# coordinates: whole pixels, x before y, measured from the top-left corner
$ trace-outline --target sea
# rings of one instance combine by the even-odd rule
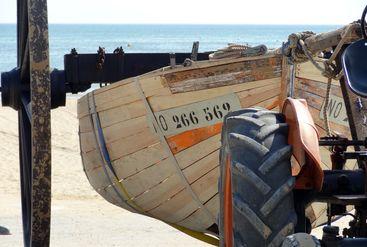
[[[192,44],[195,41],[200,41],[199,52],[208,51],[213,51],[226,46],[229,43],[236,43],[252,45],[264,44],[269,48],[276,48],[281,46],[283,42],[287,40],[288,35],[294,32],[311,31],[318,33],[332,30],[338,28],[338,25],[222,25],[142,25],[126,24],[122,25],[118,24],[112,25],[90,24],[80,25],[82,24],[50,24],[49,29],[50,57],[51,68],[63,69],[63,58],[64,54],[68,54],[73,47],[80,53],[96,53],[99,47],[104,47],[107,52],[111,52],[118,47],[122,47],[126,53],[142,52],[191,52]],[[8,71],[15,67],[17,63],[16,58],[16,24],[0,24],[0,72]]]

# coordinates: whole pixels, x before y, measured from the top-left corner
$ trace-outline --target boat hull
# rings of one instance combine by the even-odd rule
[[[118,82],[86,94],[78,102],[78,116],[80,123],[80,144],[84,170],[93,188],[108,201],[127,210],[159,219],[165,222],[201,232],[215,232],[219,207],[218,187],[220,135],[223,118],[229,111],[256,106],[274,109],[278,106],[281,87],[282,69],[282,56],[267,56],[213,61],[197,62],[188,67],[166,69]]]

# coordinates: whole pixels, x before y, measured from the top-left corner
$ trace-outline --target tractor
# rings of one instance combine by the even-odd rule
[[[280,112],[271,111],[260,108],[249,108],[229,113],[224,120],[222,132],[222,144],[220,156],[221,172],[219,187],[221,198],[219,225],[221,246],[326,246],[367,246],[367,196],[366,192],[367,142],[365,129],[366,121],[361,109],[361,98],[367,98],[367,37],[365,26],[366,7],[363,12],[360,25],[363,38],[351,44],[334,47],[334,52],[340,49],[339,55],[335,54],[334,71],[341,72],[340,82],[352,136],[352,141],[340,134],[336,133],[320,138],[306,101],[301,99],[289,97],[284,100]],[[322,240],[310,235],[312,226],[306,212],[309,205],[314,202],[327,203],[327,221],[324,226]],[[325,170],[321,168],[320,146],[329,147],[332,170]],[[353,217],[348,227],[341,229],[333,224],[334,220],[346,215]],[[344,163],[351,158],[358,161],[358,170],[347,170]],[[354,146],[355,151],[351,152],[346,148]],[[349,211],[347,205],[352,205],[355,210]],[[292,82],[288,91],[292,91]],[[302,44],[297,48],[302,49]]]

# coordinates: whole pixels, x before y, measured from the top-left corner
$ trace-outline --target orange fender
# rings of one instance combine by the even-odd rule
[[[308,108],[307,103],[304,99],[297,99],[287,98],[283,106],[282,112],[285,115],[286,121],[289,126],[288,142],[293,148],[292,150],[294,158],[292,164],[292,175],[297,177],[295,189],[315,189],[319,191],[321,190],[323,182],[323,171],[321,167],[321,159],[319,151],[319,143],[318,145],[319,136],[318,132]]]

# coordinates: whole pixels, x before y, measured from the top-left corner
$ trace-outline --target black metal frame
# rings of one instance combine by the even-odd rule
[[[199,61],[208,60],[210,52],[201,53],[197,53],[198,42],[194,42],[192,53],[124,53],[122,49],[117,48],[114,53],[107,53],[103,52],[103,59],[101,53],[89,54],[78,54],[74,48],[71,53],[64,56],[64,70],[54,69],[51,73],[51,107],[54,109],[60,106],[64,106],[66,101],[66,93],[71,93],[76,94],[88,90],[92,84],[110,84],[128,78],[133,77],[156,70],[157,69],[171,65],[173,59],[175,64],[183,64],[190,57]],[[29,88],[22,86],[20,82],[21,72],[21,68],[16,68],[8,72],[1,73],[2,89],[2,105],[11,107],[17,110],[20,108],[20,95],[24,92],[29,92]]]
[[[348,159],[357,159],[359,164],[367,162],[367,151],[363,151],[347,152],[347,146],[367,147],[367,139],[363,140],[349,140],[342,136],[335,136],[333,137],[324,137],[319,140],[319,146],[330,146],[332,151],[330,156],[332,163],[332,170],[324,170],[324,176],[323,185],[321,191],[309,190],[294,190],[294,200],[298,221],[295,231],[311,233],[311,225],[305,214],[305,209],[313,202],[326,202],[328,206],[327,214],[328,218],[327,226],[324,227],[324,234],[321,242],[326,246],[367,246],[367,192],[366,187],[367,183],[367,175],[365,167],[363,166],[356,170],[345,170],[345,164]],[[355,208],[354,220],[350,221],[350,228],[343,228],[343,237],[339,236],[339,227],[331,226],[332,218],[338,216],[351,215],[347,210],[346,205],[353,205]]]
[[[353,115],[356,111],[351,107],[356,107],[351,104],[350,93],[343,77],[339,80],[346,108],[351,133],[353,140],[349,140],[343,136],[324,137],[319,140],[319,146],[330,146],[331,153],[330,157],[332,164],[332,169],[328,171],[324,170],[324,179],[321,191],[309,190],[294,190],[294,199],[295,207],[298,217],[298,221],[295,231],[311,233],[311,225],[305,214],[305,208],[313,202],[326,202],[328,206],[327,210],[328,222],[324,229],[323,237],[321,242],[325,247],[338,246],[351,246],[355,247],[362,246],[367,246],[367,173],[366,169],[367,159],[367,137],[363,136],[364,140],[359,140],[361,133],[357,128],[357,124]],[[353,205],[355,209],[354,219],[349,224],[349,228],[343,228],[343,237],[339,236],[339,228],[331,225],[333,217],[347,215],[351,215],[347,210],[346,205]],[[358,161],[359,170],[345,170],[345,164],[348,159],[354,159]],[[335,67],[336,71],[341,71],[341,55],[346,47],[344,46],[337,57]],[[364,17],[367,10],[367,5],[362,15],[362,31],[365,37],[364,26]],[[348,146],[353,146],[356,152],[347,152]]]

